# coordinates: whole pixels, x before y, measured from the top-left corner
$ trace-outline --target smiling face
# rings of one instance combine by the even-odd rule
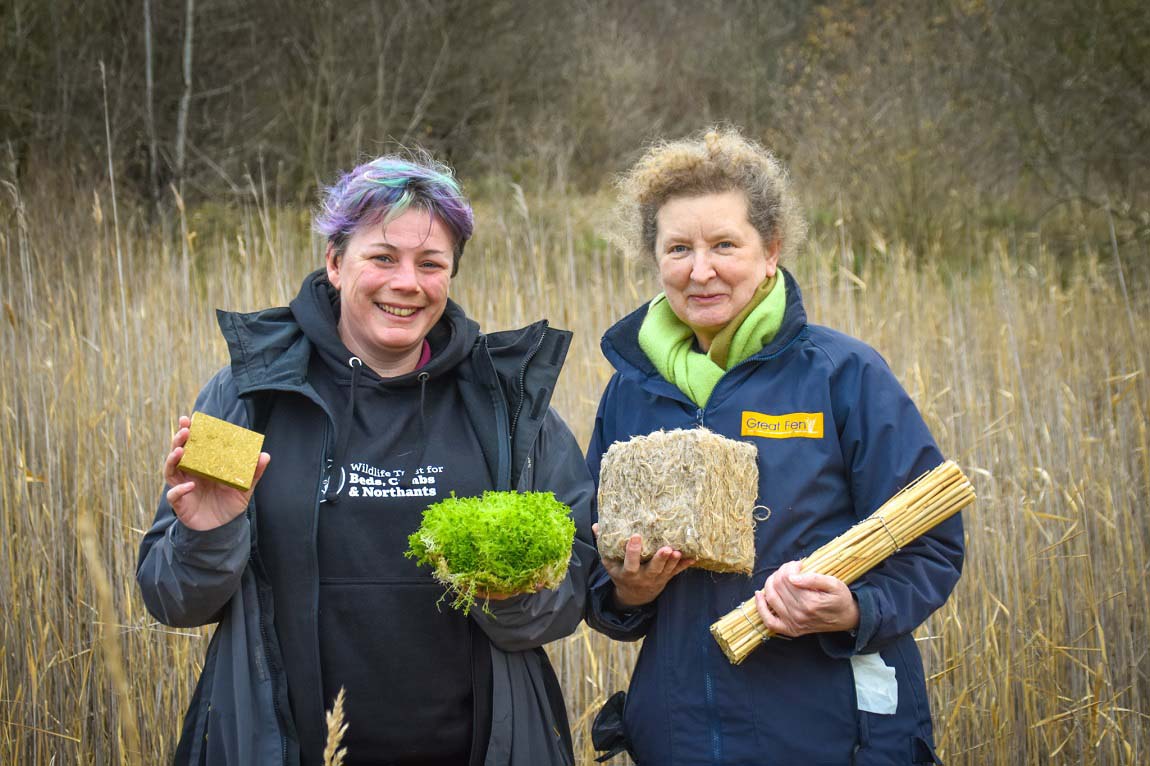
[[[656,215],[657,230],[655,246],[661,284],[675,315],[693,330],[703,350],[708,350],[715,335],[749,303],[760,283],[776,273],[779,248],[778,240],[765,247],[760,234],[748,220],[746,196],[739,190],[688,197],[673,197],[665,202]]]
[[[453,262],[453,238],[440,220],[425,210],[412,207],[386,225],[379,223],[358,227],[348,240],[341,256],[329,244],[326,260],[329,280],[340,293],[341,311],[338,327],[339,335],[350,351],[383,377],[394,377],[414,370],[420,355],[424,338],[443,314],[447,301]]]

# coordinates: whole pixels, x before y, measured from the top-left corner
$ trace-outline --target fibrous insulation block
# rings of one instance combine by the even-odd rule
[[[598,550],[603,557],[621,559],[631,534],[641,534],[643,541],[642,556],[645,561],[661,547],[669,546],[696,560],[696,566],[713,571],[751,573],[754,563],[754,509],[758,492],[757,448],[750,444],[729,439],[702,428],[684,430],[660,431],[613,444],[605,453],[600,469]]]
[[[178,468],[188,473],[216,481],[243,491],[250,490],[264,439],[263,435],[200,412],[193,412],[188,439]]]

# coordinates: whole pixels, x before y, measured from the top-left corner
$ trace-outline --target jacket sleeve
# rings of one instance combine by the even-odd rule
[[[149,612],[161,622],[174,627],[193,627],[217,622],[224,607],[239,587],[241,575],[248,561],[250,548],[250,534],[247,513],[222,526],[208,531],[195,531],[180,523],[166,497],[166,487],[161,496],[154,521],[141,543],[136,576],[144,602]],[[238,396],[228,368],[216,375],[201,392],[193,409],[245,427],[249,426],[246,408]]]
[[[472,608],[471,614],[495,646],[504,651],[521,651],[538,647],[571,634],[578,626],[583,617],[588,575],[596,556],[590,529],[594,487],[574,436],[554,410],[548,410],[532,452],[532,468],[529,488],[536,491],[552,491],[558,500],[570,507],[576,530],[566,578],[558,587],[487,603],[488,615],[479,604]]]
[[[838,388],[855,393],[836,416],[856,514],[860,519],[869,516],[903,487],[944,460],[917,408],[877,352],[868,349]],[[878,651],[898,638],[912,632],[947,600],[961,573],[964,557],[963,526],[958,514],[906,546],[850,586],[859,606],[860,621],[853,635],[846,633],[820,634],[820,641],[826,653],[838,657]]]
[[[590,576],[587,600],[586,619],[591,627],[615,640],[624,641],[635,641],[644,637],[653,623],[657,601],[632,609],[620,609],[614,602],[614,585],[597,554]],[[608,385],[601,400],[587,454],[586,461],[597,488],[602,456],[616,439],[613,430],[608,426],[619,379],[617,373]],[[597,505],[592,519],[597,521]]]

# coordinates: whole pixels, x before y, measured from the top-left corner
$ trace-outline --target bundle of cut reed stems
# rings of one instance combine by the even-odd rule
[[[849,584],[911,542],[974,501],[975,495],[969,480],[953,461],[946,461],[905,487],[867,518],[821,547],[801,562],[802,571],[829,575]],[[749,599],[714,623],[709,630],[732,664],[739,664],[758,646],[773,635],[764,625],[753,600]]]

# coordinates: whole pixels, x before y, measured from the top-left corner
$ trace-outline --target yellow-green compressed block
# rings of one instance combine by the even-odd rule
[[[217,481],[242,491],[248,491],[251,487],[264,439],[263,435],[200,412],[193,412],[188,439],[178,467],[187,473]]]

